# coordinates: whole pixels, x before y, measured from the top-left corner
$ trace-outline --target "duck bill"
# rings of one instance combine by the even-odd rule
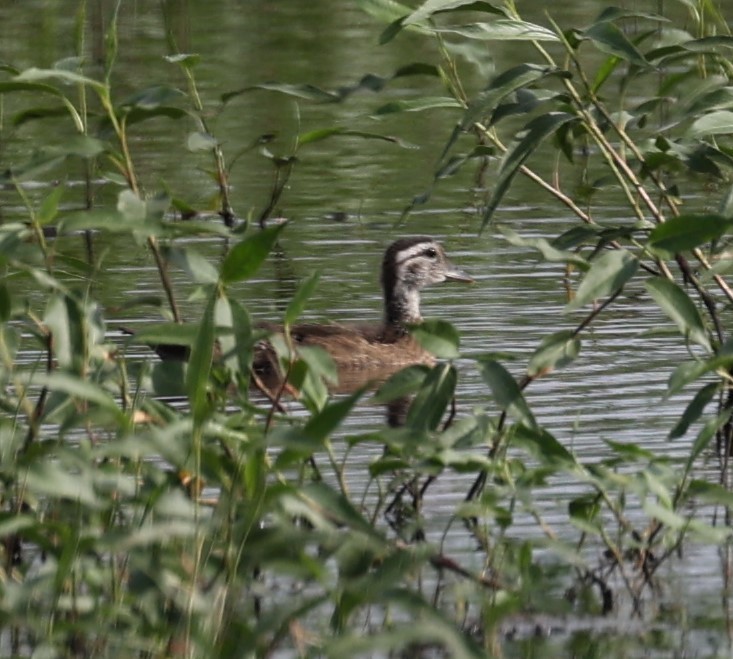
[[[468,283],[474,283],[475,281],[472,277],[462,270],[457,268],[451,264],[448,264],[447,272],[446,270],[445,275],[447,281],[454,281]]]

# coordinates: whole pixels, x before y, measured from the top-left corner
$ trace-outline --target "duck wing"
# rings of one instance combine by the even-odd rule
[[[353,369],[378,368],[389,366],[401,367],[412,363],[431,363],[434,359],[418,343],[406,333],[391,331],[382,325],[359,325],[302,323],[291,327],[291,336],[296,346],[318,347],[329,353],[339,370]],[[257,367],[259,352],[264,351],[264,363],[273,364],[272,348],[267,343],[258,347],[255,363]],[[282,332],[282,327],[272,326],[263,327],[273,332]]]

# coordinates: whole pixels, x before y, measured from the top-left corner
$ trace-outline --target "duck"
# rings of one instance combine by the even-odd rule
[[[368,324],[304,323],[293,326],[289,333],[295,347],[319,347],[327,352],[340,373],[351,370],[397,368],[420,363],[432,363],[435,359],[410,334],[410,327],[420,324],[423,320],[420,309],[421,292],[424,287],[449,281],[472,283],[474,278],[452,264],[439,241],[429,236],[402,237],[391,243],[384,253],[381,269],[381,284],[383,295],[383,318],[381,322]],[[262,343],[257,346],[253,365],[256,372],[263,372],[273,368],[275,357],[270,343]],[[265,324],[265,329],[275,332],[281,331],[280,327]]]
[[[433,363],[435,358],[410,335],[410,328],[423,322],[420,309],[421,291],[428,286],[450,281],[473,283],[473,278],[452,264],[439,241],[429,236],[401,237],[390,244],[384,254],[381,267],[381,284],[383,296],[383,317],[381,322],[364,324],[316,323],[299,323],[290,328],[291,343],[296,347],[315,347],[323,349],[329,354],[339,373],[339,380],[361,380],[361,372],[389,374],[408,365]],[[266,339],[256,343],[252,368],[259,375],[269,377],[278,374],[277,358],[271,343]],[[190,348],[183,345],[163,344],[149,344],[163,361],[187,360]],[[263,323],[257,326],[271,336],[282,332],[282,325]],[[124,333],[133,335],[133,331],[121,328]]]

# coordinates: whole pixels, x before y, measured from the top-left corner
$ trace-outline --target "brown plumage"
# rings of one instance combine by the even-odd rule
[[[332,323],[327,324],[305,323],[291,327],[291,336],[295,346],[317,346],[328,352],[340,372],[359,369],[392,371],[409,364],[433,362],[433,357],[409,335],[408,326],[420,323],[420,290],[426,286],[450,280],[468,282],[473,281],[469,276],[451,264],[440,244],[429,236],[400,238],[391,244],[385,253],[382,265],[381,280],[384,298],[384,318],[381,323],[348,325]],[[264,371],[273,367],[275,356],[270,344],[262,344],[257,351],[254,365],[256,370]],[[273,326],[264,326],[277,332],[280,328]]]

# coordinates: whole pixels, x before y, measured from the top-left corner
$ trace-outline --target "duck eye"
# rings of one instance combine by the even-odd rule
[[[437,251],[435,248],[431,247],[426,249],[423,253],[426,257],[431,258],[431,259],[436,257],[437,255]]]

